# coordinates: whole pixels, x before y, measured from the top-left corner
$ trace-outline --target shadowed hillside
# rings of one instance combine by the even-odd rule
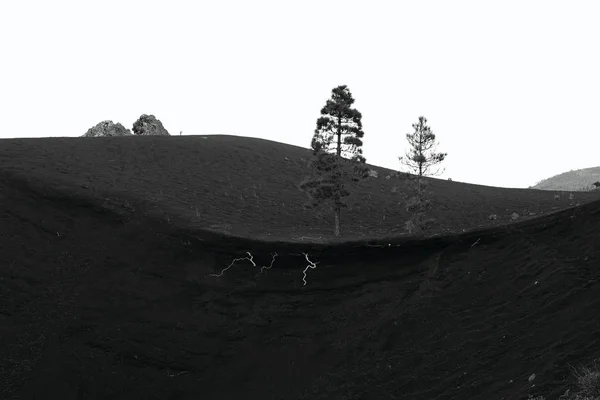
[[[600,167],[588,168],[562,173],[541,181],[532,187],[533,189],[548,190],[577,191],[588,190],[595,189],[594,183],[600,181]]]
[[[211,137],[168,137],[9,140],[0,142],[0,398],[122,399],[230,399],[253,397],[265,399],[526,399],[529,394],[555,399],[574,383],[568,367],[596,359],[600,342],[598,266],[600,262],[600,202],[596,193],[577,193],[573,200],[534,190],[493,188],[431,179],[441,226],[430,239],[400,236],[403,215],[390,191],[402,181],[382,178],[388,171],[380,169],[379,178],[368,180],[352,205],[363,211],[341,215],[348,243],[302,243],[300,237],[314,235],[330,239],[330,224],[301,209],[302,195],[294,188],[309,150],[256,139],[215,136]],[[487,221],[489,213],[505,216],[525,210],[536,212],[538,218]],[[386,221],[374,217],[389,205]],[[206,210],[198,218],[190,207]],[[243,202],[246,194],[258,200]]]
[[[200,228],[229,235],[276,240],[297,241],[333,240],[333,214],[327,210],[309,211],[302,208],[306,196],[296,187],[306,174],[306,163],[312,154],[310,150],[266,140],[233,136],[216,135],[212,136],[160,137],[123,137],[19,139],[2,140],[0,148],[0,168],[6,173],[25,178],[32,183],[39,181],[52,188],[69,192],[72,197],[94,200],[98,206],[119,211],[124,218],[135,210],[196,229]],[[429,178],[434,204],[432,216],[438,220],[437,233],[508,223],[514,211],[522,217],[543,214],[600,198],[600,193],[577,193],[572,201],[567,194],[557,201],[552,194],[543,191],[497,188]],[[342,210],[342,240],[404,234],[404,223],[408,217],[402,197],[406,184],[398,178],[385,179],[392,171],[377,167],[371,167],[379,172],[378,177],[361,182],[349,200],[350,208]],[[500,218],[493,222],[487,218],[496,213]]]

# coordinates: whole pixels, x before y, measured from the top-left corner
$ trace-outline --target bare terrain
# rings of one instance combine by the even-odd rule
[[[430,179],[437,226],[423,235],[409,236],[403,228],[408,215],[400,203],[405,184],[388,170],[372,166],[379,176],[359,183],[347,209],[342,210],[342,238],[334,238],[331,212],[303,210],[304,195],[296,187],[304,175],[310,150],[260,139],[216,136],[14,139],[0,140],[0,396],[4,399],[393,399],[525,399],[532,394],[554,399],[575,385],[569,366],[588,363],[600,356],[600,282],[600,192],[559,193],[527,189],[507,189]]]

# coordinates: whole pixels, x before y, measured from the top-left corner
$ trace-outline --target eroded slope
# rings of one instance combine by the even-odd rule
[[[415,244],[384,247],[349,247],[303,248],[318,268],[308,270],[304,286],[302,268],[306,263],[300,246],[296,255],[273,244],[257,248],[256,267],[247,260],[239,261],[221,277],[210,276],[250,249],[234,239],[218,242],[209,239],[190,241],[198,232],[189,231],[186,239],[178,228],[140,216],[124,217],[78,200],[45,195],[43,186],[31,187],[7,178],[2,181],[1,281],[2,313],[0,358],[3,395],[24,399],[50,397],[69,399],[152,398],[240,398],[250,393],[259,398],[408,398],[453,399],[527,398],[527,394],[557,395],[565,391],[569,376],[568,364],[578,364],[596,357],[600,337],[598,284],[600,203],[596,202],[544,218],[493,230]],[[272,268],[259,272],[270,260],[269,251],[288,254],[276,260]]]

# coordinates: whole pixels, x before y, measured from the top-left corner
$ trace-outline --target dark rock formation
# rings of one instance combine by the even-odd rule
[[[110,120],[106,120],[99,123],[93,127],[88,130],[82,137],[92,137],[115,136],[127,136],[132,135],[131,131],[119,123],[114,123]]]
[[[134,134],[139,135],[148,135],[171,136],[159,120],[153,115],[142,114],[139,118],[133,125],[133,130]]]

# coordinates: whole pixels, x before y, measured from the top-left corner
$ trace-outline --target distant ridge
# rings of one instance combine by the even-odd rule
[[[535,185],[530,187],[531,189],[550,190],[581,191],[587,191],[592,190],[595,188],[593,184],[595,182],[600,181],[600,167],[592,167],[588,168],[582,169],[562,173],[540,181]]]

